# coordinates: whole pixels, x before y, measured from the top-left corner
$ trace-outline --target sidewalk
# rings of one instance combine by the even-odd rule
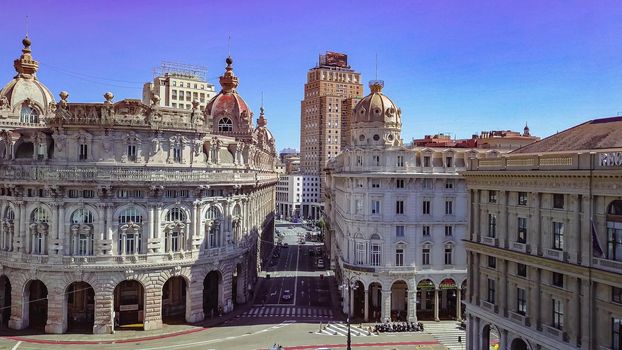
[[[89,334],[79,333],[49,334],[26,330],[0,329],[0,338],[29,343],[50,344],[65,344],[69,345],[84,344],[102,344],[125,343],[154,340],[175,337],[203,331],[219,325],[232,319],[246,311],[252,307],[252,303],[246,303],[230,313],[218,318],[210,319],[194,324],[168,325],[164,324],[161,329],[145,331],[139,330],[118,330],[113,334]]]

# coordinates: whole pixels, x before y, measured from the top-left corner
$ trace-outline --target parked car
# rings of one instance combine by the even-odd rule
[[[281,299],[285,301],[288,301],[292,299],[292,295],[290,290],[284,290],[281,296]]]

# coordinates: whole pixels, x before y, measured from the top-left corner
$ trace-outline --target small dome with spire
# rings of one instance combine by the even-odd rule
[[[15,77],[0,90],[0,110],[8,110],[13,114],[24,114],[25,110],[29,120],[34,120],[30,117],[35,113],[38,115],[51,113],[51,106],[55,101],[52,94],[48,88],[37,79],[36,74],[39,66],[37,61],[33,59],[31,49],[31,40],[26,36],[22,41],[23,47],[21,56],[14,61],[14,67],[17,73]]]
[[[527,124],[527,121],[524,128],[524,131],[523,136],[530,136],[530,130]]]
[[[205,109],[205,114],[213,119],[213,130],[215,133],[234,134],[252,133],[252,112],[246,103],[236,90],[239,84],[238,79],[234,74],[232,65],[234,60],[229,56],[226,60],[227,65],[224,74],[218,79],[222,88],[220,92],[209,101]]]

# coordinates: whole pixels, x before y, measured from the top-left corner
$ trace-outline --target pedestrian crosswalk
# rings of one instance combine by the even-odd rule
[[[451,350],[461,350],[466,348],[466,331],[459,328],[459,324],[455,321],[442,321],[440,322],[423,322],[425,332],[431,335],[447,348]],[[461,343],[458,341],[460,336]]]
[[[277,317],[300,318],[312,318],[329,319],[333,317],[333,312],[330,308],[312,307],[279,306],[253,306],[251,309],[246,311],[240,315],[240,317],[251,318]]]
[[[342,322],[330,322],[325,325],[321,325],[321,330],[315,333],[317,334],[343,336],[347,336],[347,325]],[[376,334],[370,331],[365,327],[361,328],[357,325],[351,325],[350,330],[351,336],[376,336]]]

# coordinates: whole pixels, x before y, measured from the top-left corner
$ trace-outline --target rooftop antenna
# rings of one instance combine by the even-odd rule
[[[375,59],[375,79],[378,80],[378,55],[376,52]]]
[[[29,17],[28,14],[25,18],[25,25],[26,37],[30,36],[29,35]]]
[[[231,55],[230,53],[231,43],[231,37],[229,34],[228,39],[228,57],[232,56]]]
[[[264,106],[264,101],[263,103],[264,95],[262,90],[261,95],[261,108],[265,107]]]

